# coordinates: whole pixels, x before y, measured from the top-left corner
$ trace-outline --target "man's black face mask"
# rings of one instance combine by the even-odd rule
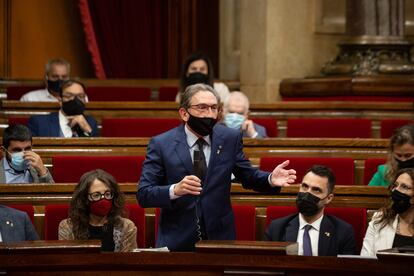
[[[76,96],[73,100],[62,102],[62,109],[65,114],[69,116],[80,115],[84,113],[85,107],[84,103],[77,97]]]

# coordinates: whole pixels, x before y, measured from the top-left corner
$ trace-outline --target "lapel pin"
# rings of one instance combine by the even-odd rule
[[[323,233],[328,237],[330,237],[332,235],[328,232]]]
[[[6,224],[9,225],[11,226],[9,227],[13,227],[13,225],[14,227],[13,222],[9,221],[6,221]]]
[[[220,144],[217,151],[217,154],[220,154],[222,147]]]

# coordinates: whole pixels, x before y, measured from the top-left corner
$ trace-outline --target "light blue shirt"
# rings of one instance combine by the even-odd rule
[[[33,179],[30,173],[29,169],[27,169],[22,172],[17,172],[10,167],[9,162],[5,159],[4,158],[3,167],[5,172],[6,182],[7,183],[32,183]]]

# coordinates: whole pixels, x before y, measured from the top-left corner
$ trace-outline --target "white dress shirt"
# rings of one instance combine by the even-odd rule
[[[307,224],[311,225],[312,227],[309,231],[310,241],[311,239],[312,256],[318,256],[318,248],[319,238],[320,228],[321,222],[323,218],[323,215],[315,221],[314,222],[310,224],[303,218],[302,214],[299,214],[299,228],[297,240],[298,244],[298,255],[303,255],[303,239],[304,229]]]
[[[49,92],[46,88],[44,89],[42,89],[31,91],[23,95],[20,99],[20,101],[25,102],[58,102],[59,100],[51,94]]]
[[[71,137],[73,136],[73,132],[70,126],[69,125],[69,121],[63,113],[62,110],[59,110],[59,121],[60,129],[63,134],[64,137]]]

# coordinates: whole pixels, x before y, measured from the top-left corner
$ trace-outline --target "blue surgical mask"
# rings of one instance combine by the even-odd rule
[[[23,171],[27,169],[28,169],[28,163],[24,158],[24,153],[22,150],[21,152],[11,153],[10,152],[11,158],[10,166],[16,171]]]
[[[242,124],[245,120],[245,118],[244,116],[237,113],[229,113],[225,115],[224,120],[225,125],[231,128],[236,129],[240,129]]]

